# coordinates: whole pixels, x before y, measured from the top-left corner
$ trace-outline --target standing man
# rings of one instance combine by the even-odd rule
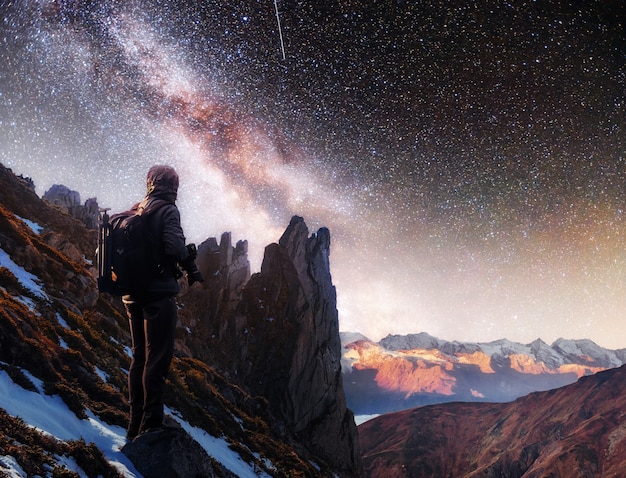
[[[179,291],[178,280],[182,275],[179,265],[186,271],[189,284],[204,281],[195,263],[196,252],[194,244],[186,245],[180,221],[180,213],[175,203],[180,179],[175,170],[168,166],[157,165],[149,169],[147,176],[147,194],[142,202],[134,206],[133,210],[143,210],[142,215],[148,215],[149,231],[158,271],[150,281],[145,290],[138,294],[124,295],[122,299],[129,317],[132,342],[132,358],[128,377],[130,416],[127,437],[130,441],[141,433],[162,428],[164,414],[163,393],[166,379],[173,355],[175,330],[177,321],[177,306],[175,298]]]

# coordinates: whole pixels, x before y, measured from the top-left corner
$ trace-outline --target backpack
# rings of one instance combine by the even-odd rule
[[[98,251],[97,255],[98,267],[98,291],[120,296],[129,294],[138,295],[145,291],[150,282],[159,274],[159,268],[155,240],[151,234],[149,220],[152,213],[144,214],[142,207],[138,209],[124,212],[109,217],[106,208],[103,212],[99,226]]]

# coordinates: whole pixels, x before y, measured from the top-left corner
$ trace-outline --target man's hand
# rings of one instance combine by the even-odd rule
[[[191,243],[186,245],[186,248],[191,259],[191,260],[195,260],[197,256],[197,249],[195,244]]]
[[[188,282],[189,286],[196,282],[204,282],[204,279],[202,275],[199,270],[195,269],[194,271],[190,272],[188,272],[187,277]]]

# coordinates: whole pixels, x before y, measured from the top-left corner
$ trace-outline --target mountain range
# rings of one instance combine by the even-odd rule
[[[552,389],[572,383],[581,377],[626,364],[626,349],[608,350],[587,339],[577,340],[558,339],[551,346],[539,339],[529,344],[520,344],[503,339],[487,343],[471,343],[441,340],[426,333],[401,336],[392,334],[375,343],[357,333],[342,333],[342,368],[348,405],[356,415],[372,415],[407,409],[422,405],[455,401],[478,401],[501,402],[511,401],[532,392]]]

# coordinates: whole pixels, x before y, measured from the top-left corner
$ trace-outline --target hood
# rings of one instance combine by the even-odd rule
[[[151,167],[147,175],[147,197],[156,197],[166,199],[172,201],[176,200],[179,183],[179,178],[177,173],[172,167],[164,165],[156,165]]]

